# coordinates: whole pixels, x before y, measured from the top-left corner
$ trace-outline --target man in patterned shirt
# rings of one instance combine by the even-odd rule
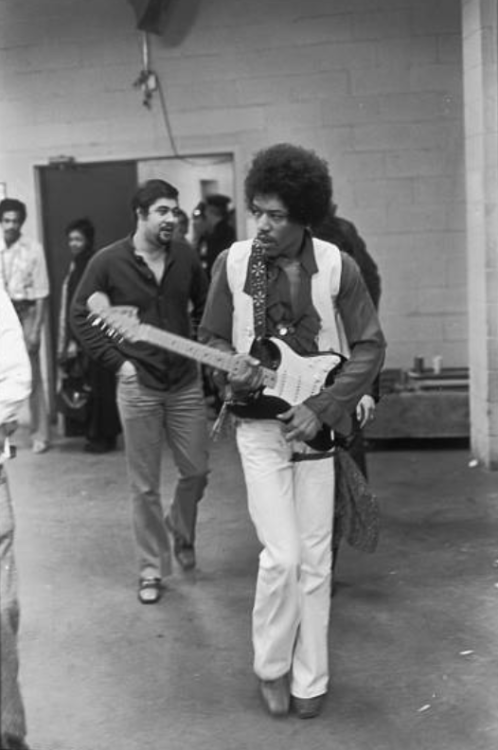
[[[6,198],[0,202],[0,272],[3,283],[16,311],[22,326],[26,347],[29,355],[32,373],[32,388],[30,396],[31,428],[33,439],[33,452],[38,453],[45,452],[49,447],[49,420],[42,380],[40,360],[40,350],[41,334],[49,288],[47,273],[43,249],[39,243],[23,235],[21,231],[27,215],[25,204],[16,199]]]

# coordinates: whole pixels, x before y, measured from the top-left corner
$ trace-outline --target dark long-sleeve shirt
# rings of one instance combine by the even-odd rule
[[[206,242],[207,247],[206,252],[206,265],[208,274],[211,275],[211,271],[214,263],[219,254],[224,250],[229,248],[235,240],[235,232],[232,226],[226,220],[222,220],[215,225],[211,235],[208,236]]]
[[[126,360],[131,361],[137,370],[141,384],[156,390],[174,390],[184,386],[195,379],[197,372],[196,363],[184,357],[142,342],[117,342],[93,325],[88,316],[87,300],[95,292],[102,292],[107,295],[112,305],[130,305],[137,308],[140,321],[185,337],[192,337],[192,321],[199,323],[207,296],[207,280],[194,249],[180,241],[173,241],[168,249],[163,276],[159,284],[143,258],[135,253],[132,238],[128,237],[117,242],[100,251],[92,258],[76,291],[71,308],[71,324],[75,334],[91,357],[116,372]]]
[[[348,255],[341,253],[342,267],[339,293],[336,302],[351,352],[350,357],[337,375],[333,384],[304,402],[322,422],[343,433],[348,433],[351,425],[350,415],[360,399],[368,390],[384,361],[385,341],[375,309],[357,265]],[[288,276],[284,267],[279,262],[271,264],[268,272],[267,335],[279,335],[279,329],[286,331],[286,336],[281,336],[294,350],[301,354],[316,352],[316,334],[319,328],[319,319],[311,298],[311,276],[318,271],[311,239],[306,237],[300,256],[300,287],[295,300],[292,300]],[[231,348],[233,309],[232,294],[228,283],[225,252],[217,260],[206,306],[199,330],[199,339],[223,349]]]

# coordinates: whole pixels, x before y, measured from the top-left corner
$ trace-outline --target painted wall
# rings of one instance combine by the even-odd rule
[[[472,427],[471,434],[473,454],[489,468],[498,469],[498,155],[496,145],[498,141],[498,14],[496,0],[463,0],[463,38],[467,189],[467,235],[469,315],[471,374],[470,402]]]
[[[244,170],[255,149],[286,139],[315,149],[331,163],[336,198],[342,213],[356,223],[380,267],[383,279],[382,318],[389,342],[388,366],[409,366],[414,356],[442,355],[446,366],[467,364],[466,266],[465,261],[462,84],[460,2],[454,0],[310,0],[201,0],[186,39],[172,47],[161,37],[152,37],[151,66],[159,75],[178,149],[190,155],[234,150],[238,213],[243,214],[241,190]],[[26,231],[39,231],[33,166],[61,153],[83,161],[111,158],[160,158],[173,153],[156,93],[150,110],[142,106],[141,91],[132,86],[141,69],[141,39],[130,4],[121,0],[1,0],[0,13],[0,181],[7,182],[8,193],[26,199],[31,216]]]

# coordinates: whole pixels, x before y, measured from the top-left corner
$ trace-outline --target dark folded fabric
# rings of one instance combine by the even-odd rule
[[[335,500],[334,539],[344,537],[350,546],[358,550],[371,553],[375,551],[378,543],[380,522],[378,504],[364,476],[353,459],[345,449],[337,446],[335,462],[336,484]]]

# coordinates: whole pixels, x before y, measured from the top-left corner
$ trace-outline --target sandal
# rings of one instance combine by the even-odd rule
[[[143,604],[154,604],[158,602],[161,596],[162,590],[161,578],[144,578],[140,580],[138,594],[139,601]]]

